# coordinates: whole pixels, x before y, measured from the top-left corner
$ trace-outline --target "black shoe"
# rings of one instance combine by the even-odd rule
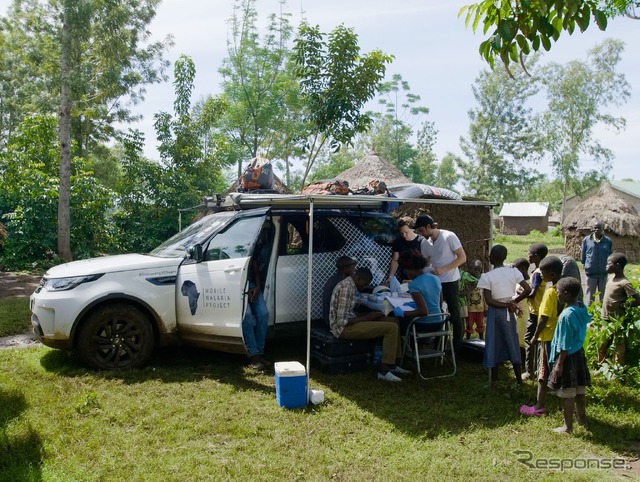
[[[259,356],[253,356],[251,357],[250,358],[250,368],[256,371],[264,372],[267,368]]]
[[[269,369],[273,367],[273,363],[262,356],[259,356],[259,359],[262,364],[267,368]]]

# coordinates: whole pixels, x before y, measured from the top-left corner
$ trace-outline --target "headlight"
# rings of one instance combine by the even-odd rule
[[[58,278],[46,279],[44,282],[43,289],[50,292],[65,291],[73,289],[81,284],[94,281],[103,276],[103,274],[95,274],[91,275],[74,277]]]

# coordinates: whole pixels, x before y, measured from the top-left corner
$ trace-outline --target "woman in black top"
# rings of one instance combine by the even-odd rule
[[[411,227],[413,224],[413,220],[409,217],[401,217],[398,221],[398,229],[400,234],[394,241],[392,249],[392,257],[386,282],[387,286],[395,275],[402,283],[405,278],[400,268],[399,270],[398,260],[401,253],[405,251],[421,250],[420,246],[424,238],[416,233]]]

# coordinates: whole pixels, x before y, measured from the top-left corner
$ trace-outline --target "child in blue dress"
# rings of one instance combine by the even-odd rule
[[[522,383],[521,374],[521,358],[515,313],[519,311],[518,303],[529,295],[531,289],[520,271],[516,268],[504,266],[504,262],[507,256],[507,248],[501,245],[495,245],[490,251],[490,261],[493,266],[493,270],[482,274],[477,287],[482,289],[488,307],[485,348],[483,362],[483,366],[490,369],[490,384],[493,388],[497,380],[498,365],[506,361],[511,361],[517,383]],[[521,286],[522,292],[514,299],[517,284]]]
[[[575,409],[578,423],[586,427],[586,386],[590,385],[590,376],[583,347],[590,316],[583,304],[578,300],[581,289],[581,283],[577,279],[567,277],[559,280],[557,284],[558,300],[566,306],[560,315],[554,333],[549,356],[549,365],[553,366],[548,382],[548,387],[556,391],[556,395],[563,399],[563,405],[564,425],[554,430],[557,432],[571,433],[573,428],[573,418]]]

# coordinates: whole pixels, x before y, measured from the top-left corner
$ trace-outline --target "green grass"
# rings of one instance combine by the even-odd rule
[[[564,238],[561,236],[553,235],[552,232],[542,233],[535,231],[526,236],[506,235],[496,235],[494,238],[494,244],[500,244],[505,246],[508,251],[507,261],[511,262],[516,259],[522,257],[528,260],[528,249],[531,244],[539,242],[546,245],[550,251],[564,249]]]
[[[273,376],[249,372],[242,357],[189,349],[162,350],[147,369],[115,373],[89,372],[63,352],[42,348],[0,350],[0,480],[91,480],[425,480],[628,480],[639,475],[629,470],[533,470],[518,462],[514,450],[530,450],[534,459],[596,459],[634,456],[629,450],[640,432],[640,392],[612,383],[598,382],[588,393],[589,432],[580,427],[572,437],[550,432],[561,423],[560,403],[552,396],[549,401],[550,416],[526,420],[516,412],[520,404],[533,401],[533,385],[515,388],[505,369],[496,394],[485,389],[487,374],[478,364],[463,363],[454,378],[428,381],[412,378],[398,385],[375,381],[373,371],[337,376],[324,375],[312,370],[311,387],[325,391],[325,404],[289,411],[276,406]],[[271,358],[304,361],[304,340],[269,345]]]
[[[528,260],[528,249],[531,244],[538,242],[544,243],[548,248],[552,254],[560,250],[564,250],[564,238],[560,235],[554,235],[553,232],[542,233],[535,231],[526,236],[506,235],[496,235],[493,240],[494,244],[500,244],[505,246],[508,251],[507,262],[511,262],[518,258],[522,257]],[[634,263],[628,263],[625,269],[626,276],[640,281],[640,264]],[[578,265],[581,271],[584,269],[582,265],[578,260]]]
[[[30,319],[31,313],[29,306],[29,298],[23,297],[12,297],[0,299],[0,337],[24,333],[31,325]]]

